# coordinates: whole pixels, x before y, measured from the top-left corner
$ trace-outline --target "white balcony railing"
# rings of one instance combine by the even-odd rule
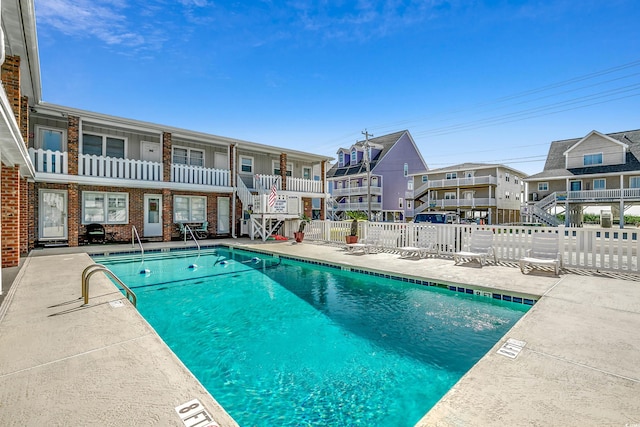
[[[627,188],[623,189],[615,189],[593,190],[570,191],[566,194],[569,201],[607,201],[625,199],[633,199],[637,200],[640,199],[640,188]]]
[[[446,208],[469,207],[475,207],[496,206],[496,198],[473,198],[471,199],[461,198],[459,199],[442,199],[430,200],[428,204],[430,208]]]
[[[95,177],[125,179],[149,181],[162,181],[162,163],[146,161],[91,155],[79,154],[78,175]]]
[[[288,177],[286,179],[286,191],[313,193],[322,193],[322,182],[309,179]],[[272,175],[256,174],[253,178],[253,188],[260,190],[261,189],[267,191],[275,184],[277,190],[282,191],[282,180],[280,175]]]
[[[476,177],[445,179],[428,181],[428,188],[462,187],[468,186],[487,185],[497,185],[497,177],[493,176],[478,176]]]
[[[299,178],[287,177],[286,181],[287,185],[287,191],[303,192],[312,193],[322,193],[322,182],[309,179]]]
[[[366,186],[357,186],[359,187],[336,188],[331,191],[334,196],[340,196],[363,195],[370,194],[373,195],[382,195],[382,187],[373,186],[368,190]]]
[[[34,165],[36,172],[62,174],[68,174],[68,154],[66,152],[29,148],[29,152],[31,160]]]
[[[207,168],[203,167],[179,164],[173,164],[171,172],[171,182],[203,185],[227,187],[230,185],[230,171],[228,170]]]
[[[368,202],[339,202],[332,206],[334,211],[368,211]],[[374,211],[381,211],[382,207],[380,202],[371,202],[371,209]]]

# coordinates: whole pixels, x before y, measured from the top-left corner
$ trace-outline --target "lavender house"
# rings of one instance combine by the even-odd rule
[[[345,219],[347,211],[360,211],[368,213],[369,218],[376,221],[404,221],[407,213],[414,208],[406,203],[407,194],[413,195],[413,180],[411,175],[426,172],[428,168],[408,130],[398,132],[357,142],[348,148],[340,148],[337,153],[339,159],[326,174],[332,199],[327,205],[328,217],[332,219]]]

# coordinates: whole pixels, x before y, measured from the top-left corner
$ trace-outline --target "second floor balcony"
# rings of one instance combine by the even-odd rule
[[[343,188],[333,188],[333,196],[350,196],[365,195],[369,194],[374,195],[382,195],[382,187],[378,186],[373,186],[369,187],[365,186],[358,186]]]
[[[495,207],[497,203],[495,198],[461,198],[457,199],[436,199],[428,201],[428,207],[433,209],[450,210],[454,208],[470,208],[491,207]]]
[[[327,206],[328,209],[336,212],[341,211],[368,211],[369,206],[368,202],[352,202],[346,201],[344,202],[328,203]],[[380,211],[382,208],[382,203],[378,202],[371,202],[371,211]]]
[[[79,154],[77,176],[142,181],[161,182],[165,180],[163,163],[149,161],[102,156]],[[229,170],[209,168],[182,164],[171,164],[169,182],[187,184],[223,187],[229,187],[231,183]],[[68,152],[64,152],[30,148],[29,153],[37,173],[44,174],[69,175],[69,157]],[[286,191],[301,193],[323,194],[323,181],[302,178],[286,177]],[[255,174],[253,178],[253,188],[267,191],[275,184],[278,191],[282,191],[282,178],[277,175]]]
[[[100,178],[119,179],[141,181],[164,182],[163,163],[139,160],[80,154],[78,158],[78,176]],[[230,186],[230,170],[225,170],[178,164],[174,164],[171,168],[170,182],[225,187]],[[29,153],[37,173],[67,175],[69,171],[69,161],[67,152],[54,151],[30,148]]]
[[[494,186],[498,183],[497,177],[493,176],[476,176],[478,177],[457,178],[449,179],[431,180],[426,182],[415,189],[414,193],[416,197],[419,197],[431,189],[462,188],[467,188],[487,186],[491,185]]]
[[[302,193],[313,193],[322,194],[322,181],[302,178],[296,178],[287,176],[286,179],[286,191]],[[253,189],[260,189],[267,191],[274,185],[276,186],[276,190],[282,191],[283,189],[281,176],[277,175],[257,174],[253,176]]]

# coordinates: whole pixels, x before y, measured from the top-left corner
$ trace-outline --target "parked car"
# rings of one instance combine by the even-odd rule
[[[420,223],[427,222],[425,223],[444,224],[450,224],[459,223],[459,219],[457,214],[452,212],[438,211],[434,211],[430,212],[426,212],[420,213],[415,216],[413,220],[414,223]]]

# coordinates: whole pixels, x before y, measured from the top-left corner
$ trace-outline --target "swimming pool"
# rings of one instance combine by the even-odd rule
[[[316,265],[228,248],[220,247],[200,254],[185,251],[166,254],[148,254],[142,263],[139,256],[114,256],[94,259],[106,265],[137,293],[139,311],[183,362],[241,426],[360,425],[413,426],[511,327],[528,310],[528,306],[427,286],[344,271],[328,266]]]

